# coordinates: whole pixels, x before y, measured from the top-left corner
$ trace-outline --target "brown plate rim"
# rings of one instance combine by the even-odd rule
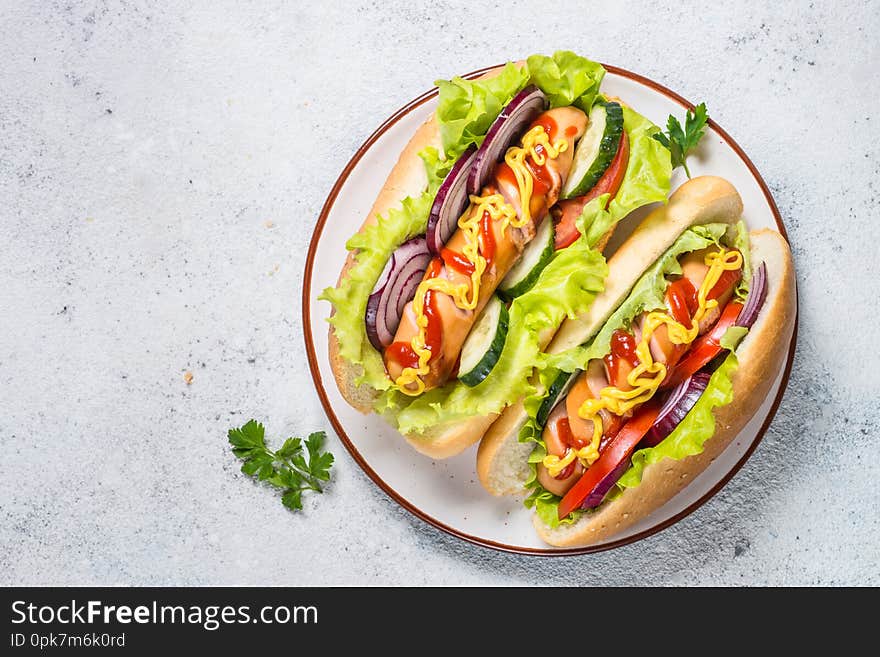
[[[471,535],[454,528],[425,513],[402,496],[373,470],[361,455],[343,428],[329,401],[320,371],[311,332],[312,275],[317,247],[330,211],[342,187],[355,167],[373,144],[401,118],[436,95],[439,90],[435,87],[414,99],[395,112],[370,135],[345,166],[331,189],[319,215],[309,246],[303,278],[302,307],[303,331],[310,371],[321,403],[335,431],[352,457],[373,482],[411,514],[446,533],[469,543],[503,552],[535,556],[569,556],[601,552],[630,544],[651,536],[669,527],[695,511],[718,493],[742,467],[760,443],[778,409],[788,384],[793,363],[798,327],[798,313],[796,304],[795,323],[781,383],[765,421],[742,457],[709,491],[677,514],[637,534],[598,545],[575,548],[531,548],[511,545]],[[742,159],[758,183],[770,207],[779,231],[788,242],[788,236],[775,202],[766,183],[754,164],[735,140],[713,120],[709,119],[708,123]],[[670,89],[646,77],[616,66],[603,64],[607,72],[628,78],[662,93],[687,109],[693,109],[695,105]],[[497,65],[480,69],[462,76],[468,80],[504,65]]]

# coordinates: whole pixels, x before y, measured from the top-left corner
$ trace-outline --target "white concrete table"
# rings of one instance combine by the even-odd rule
[[[880,120],[877,115],[880,8],[873,2],[808,3],[640,3],[604,10],[569,2],[564,13],[533,12],[534,3],[504,3],[504,17],[492,31],[466,16],[489,17],[497,9],[489,2],[377,3],[204,3],[182,10],[174,3],[72,3],[72,7],[14,0],[0,4],[0,423],[0,584],[879,584],[880,547],[877,386]],[[290,514],[273,493],[241,476],[224,432],[253,416],[264,421],[272,438],[330,428],[311,384],[302,341],[299,297],[306,247],[324,196],[355,149],[391,112],[429,87],[432,81],[531,53],[565,48],[644,74],[693,100],[707,100],[711,115],[741,144],[766,178],[787,225],[798,267],[800,330],[794,372],[776,419],[753,457],[720,494],[684,521],[645,541],[607,553],[561,561],[502,555],[457,541],[411,517],[372,484],[331,433],[328,443],[339,459],[327,494],[307,497],[304,513]]]

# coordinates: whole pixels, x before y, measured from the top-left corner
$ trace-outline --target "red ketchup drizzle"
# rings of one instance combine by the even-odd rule
[[[639,362],[636,353],[637,344],[634,337],[630,334],[622,330],[618,329],[613,332],[611,340],[611,352],[604,359],[609,371],[616,372],[618,362],[622,360],[627,362],[633,367],[637,366]]]
[[[576,438],[571,430],[569,421],[567,417],[562,417],[556,423],[556,430],[562,442],[566,445],[573,449],[578,449],[584,445]],[[575,459],[559,472],[554,478],[560,480],[564,480],[570,477],[573,473],[578,459]]]
[[[549,114],[545,113],[536,120],[533,124],[533,126],[539,126],[543,127],[551,143],[554,141],[558,131],[558,125],[554,119]],[[576,127],[574,130],[576,134]]]
[[[445,247],[441,249],[441,257],[446,266],[453,270],[463,274],[469,276],[475,271],[475,265],[462,254]]]
[[[526,161],[527,166],[534,180],[533,187],[533,195],[544,195],[552,188],[553,179],[552,175],[547,166],[550,160],[544,148],[541,144],[535,145],[535,153],[539,155],[543,155],[545,159],[545,165],[537,165],[530,156]]]
[[[492,220],[488,211],[484,211],[480,223],[480,232],[479,236],[480,242],[479,248],[481,255],[485,258],[487,269],[495,257],[496,245],[494,236],[492,232]]]
[[[683,278],[679,280],[680,291],[684,294],[688,310],[691,315],[695,314],[699,306],[697,291],[691,281],[683,277]]]
[[[535,181],[534,188],[534,194],[539,195],[546,194],[552,186],[553,182],[553,178],[546,166],[550,159],[546,154],[544,147],[539,144],[535,147],[536,154],[545,156],[545,165],[537,165],[531,157],[526,160],[527,165],[531,172]],[[535,121],[534,126],[542,126],[547,135],[549,142],[553,143],[559,131],[558,124],[551,116],[544,114]],[[566,135],[569,139],[578,131],[574,126],[570,126],[566,131]],[[569,134],[573,129],[573,133]]]
[[[698,303],[694,286],[687,278],[682,278],[669,285],[666,294],[666,300],[670,310],[670,313],[676,322],[689,329],[692,324],[692,313],[696,311]]]

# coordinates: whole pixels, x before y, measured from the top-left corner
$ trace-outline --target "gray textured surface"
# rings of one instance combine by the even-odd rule
[[[534,3],[370,3],[319,9],[324,3],[170,3],[61,3],[12,1],[0,5],[0,309],[0,584],[528,584],[880,584],[877,353],[877,245],[880,120],[877,116],[880,8],[873,2],[799,3],[614,3],[534,12]],[[691,99],[707,99],[712,114],[748,152],[773,190],[793,242],[800,289],[800,332],[794,373],[777,418],[754,456],[723,492],[686,520],[648,540],[608,553],[560,561],[503,555],[467,545],[413,519],[372,484],[331,435],[339,461],[331,489],[296,516],[284,510],[273,493],[242,478],[225,442],[225,430],[251,416],[264,419],[272,436],[329,428],[309,379],[301,333],[299,295],[307,243],[322,201],[345,162],[381,120],[436,79],[559,46],[651,76]],[[491,30],[480,20],[503,16]]]

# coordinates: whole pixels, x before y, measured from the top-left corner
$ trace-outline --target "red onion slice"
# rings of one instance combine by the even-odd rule
[[[417,288],[424,276],[430,257],[426,259],[418,257],[411,259],[403,266],[389,295],[388,301],[385,305],[385,320],[388,328],[392,334],[392,338],[398,327],[406,304],[413,299]]]
[[[467,181],[477,150],[472,144],[457,160],[439,188],[429,215],[426,234],[428,247],[433,255],[439,255],[441,248],[455,232],[458,220],[468,206]]]
[[[421,236],[410,239],[399,246],[389,259],[368,300],[365,315],[366,332],[373,347],[380,351],[390,345],[399,326],[404,307],[412,299],[432,257],[428,249],[425,237]]]
[[[387,324],[384,320],[387,297],[383,298],[383,294],[388,286],[388,280],[394,264],[394,254],[391,255],[368,300],[365,313],[365,323],[367,335],[373,347],[380,351],[394,339],[387,329]],[[378,321],[379,316],[383,316],[383,322]]]
[[[406,305],[414,296],[415,291],[424,276],[426,265],[419,263],[420,267],[414,267],[409,275],[402,274],[403,282],[401,286],[401,290],[407,290],[412,289],[412,293],[402,292],[399,296],[396,304],[390,303],[388,305],[389,313],[393,309],[396,313],[398,317],[402,317],[403,312]],[[399,318],[395,323],[399,323]],[[414,263],[414,260],[409,261]]]
[[[589,486],[580,508],[594,508],[600,504],[608,492],[630,466],[632,453],[642,443],[644,431],[649,428],[646,424],[656,419],[657,407],[652,401],[649,405],[641,409],[611,441],[599,458],[586,472],[576,486]]]
[[[590,509],[599,506],[604,499],[607,493],[621,477],[631,464],[631,458],[623,458],[615,468],[598,483],[590,494],[586,498],[582,504],[581,509]]]
[[[767,293],[766,276],[766,265],[763,261],[757,268],[753,274],[750,284],[749,292],[746,302],[737,319],[736,326],[750,328],[755,321],[766,298]]]
[[[656,420],[640,444],[640,447],[652,447],[657,445],[671,433],[691,410],[708,385],[710,374],[701,371],[686,379],[672,390],[660,411]]]
[[[468,177],[467,194],[478,194],[489,180],[497,163],[502,159],[508,148],[521,138],[526,127],[530,123],[542,112],[547,109],[549,103],[544,93],[534,85],[529,85],[517,94],[513,98],[494,121],[476,155]]]

